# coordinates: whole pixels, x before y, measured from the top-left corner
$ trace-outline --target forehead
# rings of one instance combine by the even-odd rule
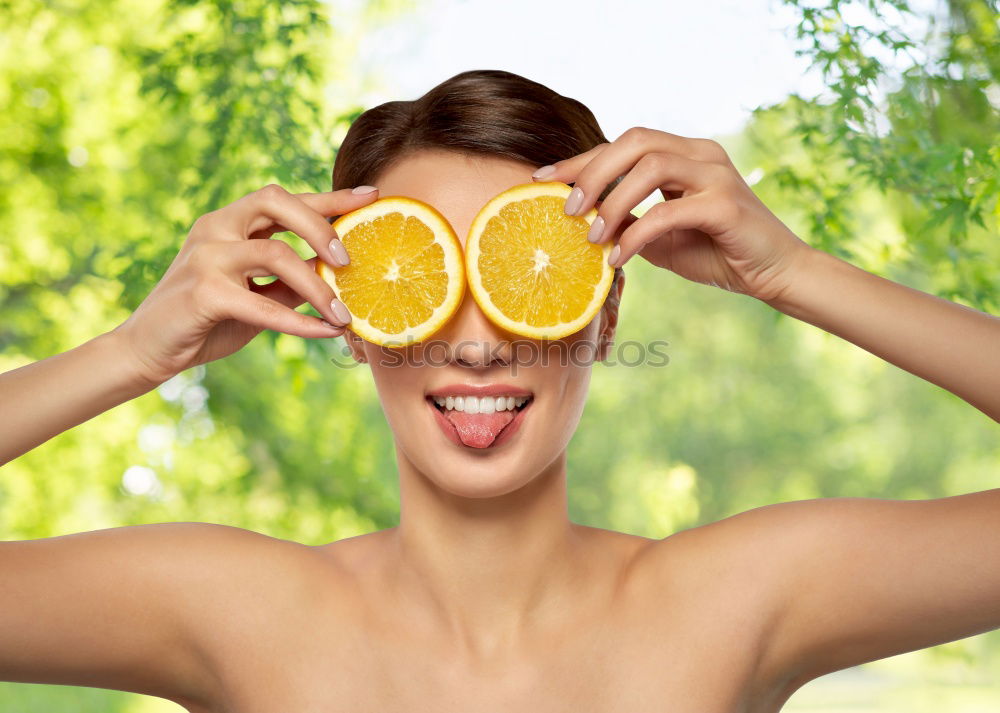
[[[429,204],[442,213],[452,226],[463,243],[473,220],[485,203],[504,190],[518,184],[531,182],[531,175],[537,166],[502,158],[466,155],[457,152],[422,150],[402,159],[384,171],[375,181],[381,197],[396,195],[411,197]]]

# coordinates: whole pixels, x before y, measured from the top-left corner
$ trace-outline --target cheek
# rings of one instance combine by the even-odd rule
[[[588,392],[594,355],[594,334],[582,334],[591,331],[586,329],[570,338],[562,340],[557,353],[552,353],[552,358],[539,371],[539,380],[544,383],[550,400],[550,424],[553,429],[558,429],[562,440],[568,441],[575,430],[584,407]]]
[[[366,344],[366,354],[374,382],[384,411],[391,424],[395,426],[394,415],[412,413],[413,404],[421,405],[418,397],[422,392],[423,378],[421,374],[422,368],[411,365],[407,355],[403,352]]]
[[[598,340],[603,313],[602,309],[583,329],[561,340],[561,348],[567,353],[566,364],[574,369],[583,369],[587,371],[589,378],[589,371],[597,355],[599,346]]]

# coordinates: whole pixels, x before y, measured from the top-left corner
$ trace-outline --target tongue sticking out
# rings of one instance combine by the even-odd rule
[[[473,414],[452,410],[445,413],[446,417],[455,427],[462,442],[467,446],[477,448],[487,448],[493,443],[502,429],[512,421],[515,415],[515,411],[507,410],[486,414],[481,413]]]

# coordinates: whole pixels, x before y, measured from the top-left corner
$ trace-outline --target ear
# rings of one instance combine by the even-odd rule
[[[359,363],[365,363],[368,361],[364,351],[364,347],[363,340],[348,328],[344,332],[343,337],[355,361]]]
[[[620,301],[625,281],[625,271],[618,267],[613,281],[609,295],[601,309],[601,314],[600,326],[597,338],[597,347],[596,360],[605,361],[607,357],[614,340],[618,322]]]

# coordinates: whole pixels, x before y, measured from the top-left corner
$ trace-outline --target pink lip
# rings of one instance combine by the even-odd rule
[[[461,441],[453,424],[435,405],[431,398],[425,398],[427,403],[437,424],[447,438],[457,445],[463,448],[469,448]],[[517,411],[514,418],[500,433],[491,445],[484,450],[488,450],[498,447],[511,439],[518,430],[533,402],[529,402],[521,409]],[[493,395],[482,391],[478,394],[459,390],[446,392],[453,395]],[[531,395],[530,392],[520,393],[524,390],[515,389],[511,391],[497,392],[512,395]],[[429,396],[440,395],[432,392]]]
[[[506,384],[487,384],[483,385],[469,384],[454,384],[434,389],[426,392],[426,396],[434,397],[459,396],[496,396],[501,395],[518,397],[534,395],[532,391]]]

